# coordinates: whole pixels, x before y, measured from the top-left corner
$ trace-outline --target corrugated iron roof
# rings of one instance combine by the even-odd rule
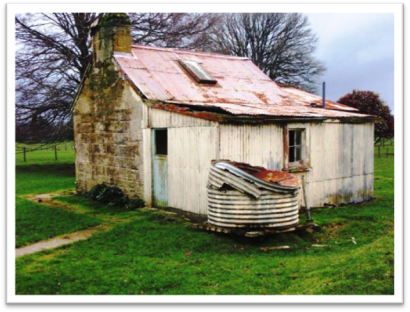
[[[290,87],[286,87],[281,90],[285,90],[289,95],[297,104],[306,105],[310,105],[313,103],[320,107],[322,106],[322,97],[307,92],[296,88]],[[351,107],[334,101],[326,100],[326,108],[328,109],[346,111],[357,112],[358,110],[357,108]]]
[[[311,107],[311,103],[315,103],[321,106],[321,97],[293,88],[281,88],[266,75],[248,58],[209,53],[185,51],[181,50],[133,45],[131,55],[114,55],[122,70],[136,87],[150,100],[158,100],[166,103],[216,107],[235,115],[262,115],[288,117],[319,117],[332,118],[355,117],[370,117],[366,115],[355,113],[356,109],[331,101],[326,101],[326,110],[319,107]],[[179,60],[198,62],[209,74],[217,80],[217,85],[198,84],[179,64]]]

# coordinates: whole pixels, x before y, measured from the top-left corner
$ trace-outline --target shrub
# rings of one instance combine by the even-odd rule
[[[145,202],[141,199],[137,198],[139,199],[129,199],[126,205],[125,204],[126,209],[131,210],[132,210],[144,207],[145,206]]]
[[[390,109],[384,101],[380,97],[377,93],[370,91],[365,91],[353,90],[353,92],[345,95],[338,100],[338,102],[346,105],[354,107],[358,109],[360,113],[372,115],[378,117],[379,119],[375,124],[375,130],[374,134],[375,144],[376,144],[383,139],[384,140],[394,138],[394,116],[391,114]]]
[[[104,203],[111,207],[122,207],[128,210],[132,210],[143,207],[145,206],[145,202],[141,199],[137,198],[138,199],[131,199],[126,195],[123,192],[119,187],[115,186],[108,186],[103,183],[102,184],[98,184],[93,187],[86,195],[90,198],[97,201]]]

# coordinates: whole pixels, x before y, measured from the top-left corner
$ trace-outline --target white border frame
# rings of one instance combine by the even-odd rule
[[[404,304],[404,273],[403,269],[404,233],[403,229],[404,213],[404,185],[403,181],[404,169],[403,165],[404,115],[404,4],[383,4],[375,3],[367,4],[363,3],[359,4],[319,4],[303,3],[293,4],[253,3],[249,4],[237,3],[233,6],[227,3],[210,5],[206,3],[193,4],[185,3],[173,3],[149,4],[143,3],[131,4],[113,3],[109,4],[101,3],[97,4],[43,3],[19,3],[15,4],[6,4],[6,55],[8,59],[6,63],[7,96],[6,101],[6,157],[7,161],[6,170],[6,231],[7,235],[6,262],[6,304],[21,303],[30,304],[51,303],[152,303],[252,303],[256,304],[273,303],[291,303],[295,304],[310,303],[344,304],[348,303],[397,304]],[[94,12],[96,8],[101,12],[199,12],[286,12],[319,13],[394,13],[395,43],[394,61],[395,75],[395,122],[396,128],[395,143],[395,291],[395,295],[391,296],[32,296],[15,296],[15,255],[14,251],[15,241],[14,235],[15,231],[15,145],[14,78],[15,66],[13,61],[15,52],[14,33],[14,14],[21,12],[68,12],[73,11]]]

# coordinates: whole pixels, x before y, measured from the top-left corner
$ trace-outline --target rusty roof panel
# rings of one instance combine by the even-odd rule
[[[311,105],[309,104],[314,103],[317,104],[320,108],[322,105],[322,97],[307,92],[299,89],[290,87],[291,88],[281,88],[284,90],[289,94],[289,96],[293,98],[298,104],[305,105]],[[326,100],[326,108],[331,109],[337,110],[357,112],[359,110],[358,109],[339,103],[332,101]]]
[[[368,117],[370,116],[361,114],[349,112],[345,112],[334,110],[318,108],[314,108],[309,106],[297,105],[285,105],[265,106],[263,107],[251,105],[239,105],[227,104],[214,104],[214,106],[224,109],[224,110],[236,115],[269,115],[273,116],[294,117],[301,117],[318,118],[322,117],[329,118],[358,117]]]
[[[354,117],[368,117],[370,116],[356,113],[356,109],[331,101],[326,101],[326,109],[319,107],[311,107],[311,102],[321,106],[321,97],[295,88],[281,88],[267,76],[248,58],[229,56],[218,54],[186,51],[171,49],[133,45],[132,52],[128,57],[115,55],[114,56],[122,70],[136,87],[150,100],[156,100],[174,104],[186,104],[200,106],[217,107],[231,114],[238,115],[259,115],[308,118],[315,117],[333,118]],[[201,67],[217,80],[217,84],[213,85],[198,84],[179,64],[179,60],[192,61],[199,63]]]
[[[278,183],[284,180],[290,179],[294,176],[284,171],[274,170],[263,170],[252,174],[256,177],[267,182],[274,183]]]

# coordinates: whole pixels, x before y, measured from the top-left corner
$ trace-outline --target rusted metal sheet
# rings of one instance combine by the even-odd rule
[[[208,184],[208,222],[213,225],[222,227],[257,228],[273,228],[282,229],[297,226],[299,218],[298,212],[299,208],[299,186],[285,186],[280,184],[285,178],[294,179],[290,174],[282,174],[282,180],[274,182],[268,182],[257,177],[258,173],[266,171],[264,167],[254,167],[247,164],[222,160],[224,161],[213,161],[210,170]]]
[[[289,87],[281,88],[297,103],[304,105],[310,105],[313,103],[317,105],[317,107],[322,107],[322,97],[307,92],[296,88]],[[325,103],[327,109],[345,111],[358,112],[358,109],[343,104],[328,100],[326,100]]]
[[[281,185],[288,186],[299,186],[299,180],[294,177],[290,174],[286,172],[277,170],[265,170],[254,174],[252,174],[262,180],[272,183],[277,183]]]
[[[247,193],[258,199],[260,195],[254,190],[250,190],[253,185],[258,189],[263,189],[278,193],[284,193],[295,192],[298,188],[298,186],[283,186],[279,181],[273,182],[268,182],[257,177],[256,175],[261,171],[266,171],[266,169],[262,167],[255,167],[253,171],[248,164],[223,160],[216,161],[213,161],[210,171],[210,179],[218,179],[226,182],[227,184],[229,180],[229,185],[241,192]],[[221,189],[224,183],[223,181],[222,186],[219,182],[214,185]]]
[[[311,107],[311,103],[316,103],[320,97],[292,88],[281,88],[267,76],[248,58],[229,56],[218,54],[193,52],[178,50],[134,45],[132,49],[132,56],[114,56],[122,71],[127,75],[129,79],[144,95],[149,100],[154,100],[172,104],[186,104],[204,107],[213,107],[234,115],[257,115],[306,118],[366,118],[370,116],[356,113],[354,109],[341,104],[329,101],[326,102],[326,109]],[[196,62],[218,81],[215,85],[208,85],[200,84],[190,77],[179,64],[179,60]],[[196,113],[194,117],[201,118],[210,116]],[[186,109],[182,108],[175,113],[187,113]]]

